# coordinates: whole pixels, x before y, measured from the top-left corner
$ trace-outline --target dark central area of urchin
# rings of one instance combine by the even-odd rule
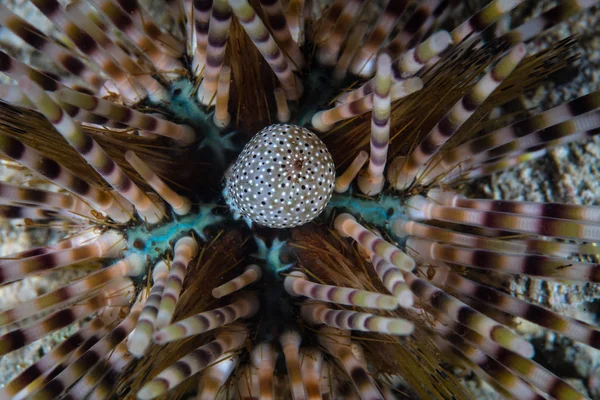
[[[129,230],[128,237],[131,248],[155,259],[161,258],[179,238],[193,231],[213,230],[205,220],[218,221],[227,228],[241,230],[250,240],[246,241],[249,257],[245,262],[259,264],[263,271],[262,279],[248,289],[258,291],[261,311],[248,323],[254,324],[257,333],[253,339],[257,344],[266,340],[276,345],[280,334],[295,326],[298,312],[291,297],[285,291],[281,272],[288,269],[296,259],[289,247],[281,245],[291,236],[288,229],[278,229],[301,225],[313,220],[322,212],[331,197],[335,178],[335,167],[326,147],[315,134],[305,128],[314,113],[327,106],[339,88],[331,84],[330,71],[316,69],[303,79],[305,91],[301,100],[289,104],[292,117],[287,125],[266,125],[262,132],[245,132],[237,128],[234,116],[229,127],[222,129],[213,124],[214,107],[207,108],[198,103],[195,92],[197,85],[185,78],[171,84],[169,100],[161,103],[145,103],[143,107],[162,114],[171,121],[188,125],[194,128],[198,136],[197,142],[185,149],[180,149],[180,162],[199,167],[186,171],[194,177],[190,181],[201,181],[201,185],[185,188],[193,203],[211,206],[195,206],[193,213],[183,217],[173,214],[170,221],[151,227],[140,225]],[[252,214],[253,225],[235,218],[235,212],[223,194],[228,170],[235,166],[236,160],[241,161],[240,173],[232,176],[240,182],[235,186],[240,193],[258,197],[249,202],[263,208]],[[254,168],[252,177],[257,184],[247,188],[241,178],[248,168]],[[246,210],[241,217],[247,217],[251,214]],[[161,238],[167,239],[169,243],[160,243]],[[257,142],[256,147],[252,146],[253,140]],[[302,217],[293,217],[300,212]]]

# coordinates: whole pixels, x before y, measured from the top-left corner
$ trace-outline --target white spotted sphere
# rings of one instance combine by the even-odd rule
[[[335,168],[331,155],[322,141],[312,132],[300,126],[285,124],[279,124],[266,127],[254,136],[246,145],[242,152],[226,173],[224,195],[229,206],[237,213],[260,225],[273,228],[288,228],[302,225],[316,218],[322,211],[332,196],[335,178]]]

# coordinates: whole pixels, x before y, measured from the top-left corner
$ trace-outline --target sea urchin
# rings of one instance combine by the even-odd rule
[[[600,265],[586,260],[597,256],[600,237],[600,208],[592,206],[470,199],[457,192],[461,183],[543,155],[551,146],[595,135],[600,127],[598,91],[534,115],[527,110],[493,119],[490,111],[511,101],[575,59],[569,52],[574,41],[571,37],[528,57],[525,42],[596,2],[566,0],[520,26],[505,31],[499,22],[523,1],[495,0],[448,32],[461,1],[335,0],[326,8],[311,0],[168,0],[165,5],[175,22],[172,30],[164,29],[134,0],[73,1],[65,7],[55,0],[30,0],[61,32],[46,34],[0,5],[0,23],[50,61],[49,71],[35,68],[0,50],[0,71],[13,80],[0,86],[0,153],[43,181],[45,186],[0,184],[1,215],[59,229],[63,236],[58,242],[16,253],[0,262],[0,283],[7,284],[59,269],[79,271],[77,280],[0,312],[0,355],[6,355],[64,327],[71,327],[67,338],[1,388],[0,397],[24,399],[85,398],[177,398],[192,392],[200,399],[231,398],[254,399],[395,398],[394,386],[401,382],[412,398],[469,398],[449,369],[454,365],[471,370],[504,396],[521,399],[582,399],[587,397],[534,360],[534,345],[513,330],[516,316],[598,349],[600,334],[596,327],[507,294],[497,282],[508,274],[562,281],[600,282]]]

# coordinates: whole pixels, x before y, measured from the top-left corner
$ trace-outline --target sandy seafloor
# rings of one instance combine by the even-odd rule
[[[464,189],[471,194],[487,198],[544,202],[565,202],[579,204],[600,204],[600,136],[586,142],[570,144],[553,149],[545,157],[477,181]],[[596,7],[529,44],[529,52],[535,52],[558,40],[573,34],[581,35],[576,48],[582,57],[567,70],[556,75],[555,79],[522,99],[524,107],[538,107],[543,110],[600,88],[600,10]],[[530,323],[522,322],[517,329],[532,340],[536,348],[536,360],[562,377],[594,399],[600,399],[600,351],[573,342]],[[516,296],[546,306],[595,325],[600,325],[600,286],[591,284],[557,284],[521,277],[505,280],[505,287]],[[28,300],[58,287],[73,277],[62,273],[54,273],[44,277],[36,277],[0,287],[0,309],[5,309],[16,303]],[[0,257],[56,239],[56,233],[44,229],[24,230],[22,221],[0,221]],[[34,343],[25,348],[0,358],[0,386],[8,381],[32,361],[44,354],[68,332],[61,332]],[[50,25],[27,0],[0,0],[43,31],[48,32]],[[0,41],[33,65],[44,65],[44,60],[34,54],[0,27]],[[464,382],[479,400],[500,398],[491,389],[470,374],[464,374]],[[0,163],[0,180],[16,184],[35,180],[35,176],[24,174],[22,170]],[[553,1],[533,1],[515,19],[537,14],[557,2]],[[476,9],[475,4],[487,1],[468,1],[472,10]]]

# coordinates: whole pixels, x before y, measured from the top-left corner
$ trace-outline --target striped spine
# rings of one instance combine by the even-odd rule
[[[36,206],[27,206],[5,205],[0,205],[0,218],[9,219],[20,219],[43,220],[58,218],[59,214],[57,211],[48,210],[44,207]]]
[[[335,65],[333,76],[336,81],[342,81],[347,75],[348,69],[353,58],[359,50],[367,33],[368,25],[365,21],[361,21],[355,26],[351,30],[348,38],[342,52]]]
[[[215,111],[213,117],[213,122],[217,127],[224,128],[228,126],[231,121],[231,115],[228,110],[229,97],[230,93],[231,69],[227,66],[223,66],[220,73],[218,81],[215,105]]]
[[[566,20],[578,13],[588,8],[598,4],[598,0],[570,0],[561,2],[557,5],[545,11],[537,17],[530,20],[505,34],[500,36],[500,40],[504,41],[511,44],[528,41],[536,37],[546,30],[555,26],[561,22]]]
[[[305,296],[309,298],[335,304],[344,305],[351,305],[361,307],[389,310],[397,308],[397,301],[393,296],[367,291],[320,284],[311,282],[306,279],[306,275],[298,271],[294,271],[285,278],[284,282],[284,286],[287,292],[293,296]]]
[[[227,0],[214,0],[211,13],[208,35],[208,43],[206,52],[206,61],[203,78],[198,91],[198,101],[205,105],[212,103],[218,88],[218,81],[223,67],[227,42],[232,14],[231,8],[229,6]]]
[[[570,119],[587,113],[596,109],[600,108],[600,91],[596,91],[533,116],[494,131],[484,135],[479,135],[474,139],[447,151],[440,161],[438,169],[435,173],[440,174],[449,171],[461,162],[466,161],[478,154],[483,153],[497,147],[504,145],[524,136],[566,121]]]
[[[377,59],[377,69],[375,79],[375,90],[373,94],[373,109],[371,123],[370,152],[370,160],[367,172],[360,175],[357,181],[359,189],[366,195],[376,195],[380,193],[385,182],[384,171],[387,159],[390,131],[390,123],[391,101],[390,91],[392,78],[391,77],[391,59],[389,55],[385,53],[381,53]]]
[[[452,31],[452,37],[455,44],[457,44],[464,40],[467,36],[473,33],[478,33],[482,31],[487,27],[498,20],[517,6],[524,1],[522,0],[494,0],[487,5]]]
[[[372,66],[375,55],[379,50],[384,42],[390,34],[409,2],[408,0],[400,0],[398,1],[389,1],[378,20],[365,41],[358,49],[358,51],[351,61],[350,68],[350,72],[355,75],[370,76],[373,70]]]
[[[368,153],[364,150],[359,152],[352,162],[348,167],[341,175],[336,178],[335,182],[334,191],[337,193],[345,193],[349,188],[352,182],[356,177],[366,162],[368,158]]]
[[[323,365],[323,353],[315,348],[303,348],[301,351],[301,365],[303,382],[306,390],[307,400],[322,400],[321,387],[321,372]]]
[[[404,277],[416,297],[429,304],[436,310],[445,315],[452,320],[461,323],[485,337],[508,349],[515,351],[527,357],[532,357],[534,353],[533,345],[494,320],[479,312],[435,286],[409,272],[405,272]]]
[[[274,394],[275,384],[274,379],[275,363],[278,355],[271,344],[267,342],[264,342],[256,346],[255,346],[251,353],[251,358],[253,366],[257,369],[257,373],[259,384],[259,398],[262,400],[274,400]]]
[[[161,328],[167,326],[171,321],[178,301],[189,262],[195,257],[198,251],[198,246],[195,240],[189,235],[178,240],[175,245],[174,252],[174,258],[171,264],[169,274],[166,280],[164,289],[159,306],[156,321],[156,327]]]
[[[352,118],[356,116],[361,115],[373,109],[374,99],[373,92],[353,101],[347,102],[327,110],[320,111],[314,114],[311,120],[311,123],[314,129],[320,132],[325,132],[331,130],[337,122]],[[413,78],[400,82],[391,86],[391,102],[407,96],[422,88],[422,81],[418,78]]]
[[[303,89],[300,80],[296,79],[287,60],[262,21],[247,0],[229,0],[230,5],[243,28],[269,65],[281,84],[288,100],[297,100],[302,95]]]
[[[504,79],[508,77],[517,66],[525,55],[526,51],[525,46],[521,44],[513,49],[504,57],[471,89],[469,93],[456,103],[452,108],[420,143],[412,153],[405,158],[397,158],[393,161],[388,170],[388,179],[396,189],[403,190],[410,186],[424,164],[428,162],[459,128],[465,122],[471,117],[476,110],[500,84]]]
[[[287,372],[293,400],[299,400],[306,399],[306,393],[299,358],[299,350],[302,338],[298,332],[294,330],[290,330],[283,333],[280,337],[280,342],[283,353],[285,357]]]
[[[381,399],[382,397],[373,379],[369,373],[352,352],[349,332],[325,326],[319,330],[319,342],[326,350],[330,354],[337,359],[350,377],[353,384],[360,394],[361,398],[368,399]]]
[[[301,306],[301,314],[303,319],[312,324],[324,324],[335,328],[378,333],[403,336],[410,335],[414,329],[413,323],[401,318],[390,318],[377,316],[372,314],[353,311],[339,310],[333,310],[323,304],[306,304]]]
[[[177,124],[161,118],[139,112],[129,108],[98,97],[75,91],[66,87],[60,87],[55,93],[56,99],[60,101],[85,110],[118,123],[150,132],[173,139],[177,144],[182,146],[191,144],[196,138],[196,135],[193,129],[186,125]]]
[[[66,35],[74,43],[76,47],[98,66],[100,70],[107,74],[114,83],[118,91],[124,99],[131,103],[139,102],[147,93],[142,86],[131,79],[131,75],[117,62],[111,57],[111,53],[102,48],[100,44],[90,35],[71,21],[59,3],[55,0],[32,0],[32,3]]]
[[[45,177],[57,185],[83,198],[118,222],[125,222],[131,219],[132,215],[124,199],[117,193],[110,193],[100,189],[81,178],[54,160],[44,156],[32,148],[9,136],[0,134],[0,152],[22,165],[27,167]]]
[[[401,98],[394,94],[395,88],[400,87],[405,87],[405,91],[409,94],[420,89],[422,85],[420,79],[414,78],[408,79],[416,74],[432,59],[448,48],[451,43],[451,38],[449,33],[445,31],[435,32],[430,38],[404,53],[400,59],[394,61],[392,65],[392,75],[394,83],[392,87],[392,99]],[[347,103],[355,101],[369,94],[373,93],[375,86],[375,80],[371,79],[360,87],[352,91],[343,94],[338,97],[337,103]]]
[[[486,303],[499,310],[522,318],[559,333],[574,340],[596,348],[600,348],[600,331],[586,325],[545,308],[508,295],[490,287],[477,283],[450,271],[439,271],[433,278],[432,283],[449,288],[454,291]]]
[[[0,397],[5,398],[14,398],[18,393],[22,396],[32,392],[37,386],[41,378],[53,372],[55,367],[65,361],[72,352],[88,339],[99,340],[106,332],[105,328],[106,324],[101,317],[97,316],[91,321],[65,340],[59,345],[51,351],[47,353],[35,363],[23,371],[15,378],[5,385],[0,391]]]
[[[487,380],[490,379],[499,383],[501,387],[517,399],[528,400],[542,400],[546,398],[538,394],[528,384],[513,373],[507,368],[494,359],[489,357],[479,350],[465,341],[457,335],[450,335],[446,338],[452,340],[452,344],[438,337],[435,338],[435,342],[441,351],[454,351],[479,366],[473,370],[480,375],[483,371],[483,378]]]
[[[386,45],[385,50],[389,52],[392,56],[395,59],[400,56],[405,49],[409,46],[411,42],[415,42],[418,38],[420,36],[432,26],[436,19],[434,13],[442,0],[424,0],[418,4],[417,8],[413,12],[404,24],[396,36]]]
[[[68,249],[80,246],[98,238],[100,234],[91,230],[87,230],[66,239],[61,240],[54,244],[47,245],[42,247],[36,247],[16,253],[15,253],[2,257],[3,260],[15,260],[47,254],[54,251]]]
[[[75,247],[51,252],[21,259],[11,260],[0,262],[0,283],[9,283],[25,277],[31,275],[51,270],[96,257],[107,258],[119,257],[122,251],[126,249],[126,244],[121,234],[115,231],[108,231],[97,239],[90,243]]]
[[[90,0],[113,24],[115,27],[125,34],[125,36],[132,40],[136,46],[144,51],[144,55],[149,58],[163,77],[167,77],[171,76],[175,79],[179,74],[172,73],[176,70],[184,68],[177,58],[182,55],[183,48],[172,51],[168,54],[155,45],[155,40],[146,34],[144,28],[140,29],[136,28],[134,19],[129,14],[130,10],[126,11],[110,0]],[[129,2],[129,4],[136,4],[136,2]]]
[[[159,344],[163,344],[201,334],[221,327],[232,323],[241,318],[247,318],[251,317],[258,311],[259,305],[258,299],[256,295],[252,293],[240,294],[240,298],[229,305],[197,314],[165,327],[154,334],[154,343]]]
[[[111,332],[96,343],[77,359],[55,377],[46,383],[42,389],[30,398],[33,400],[52,400],[56,398],[65,390],[79,379],[99,362],[100,362],[124,340],[133,328],[139,315],[139,306],[135,304],[131,311]]]
[[[305,63],[304,57],[297,43],[292,38],[290,31],[284,12],[282,4],[280,0],[260,0],[261,7],[265,12],[269,24],[273,32],[274,38],[280,45],[283,51],[293,65],[293,69],[298,70],[302,69],[304,67]]]
[[[443,206],[474,209],[477,210],[515,214],[520,214],[548,218],[554,218],[566,220],[581,221],[600,223],[600,206],[580,205],[553,203],[541,203],[517,201],[512,201],[481,199],[469,199],[462,195],[457,194],[439,189],[432,189],[427,194],[427,198]]]
[[[0,355],[2,356],[7,354],[39,339],[57,330],[81,320],[94,313],[103,307],[107,306],[118,300],[110,298],[116,296],[129,298],[133,292],[133,286],[130,280],[124,280],[111,285],[107,286],[87,301],[75,306],[56,312],[25,327],[15,329],[0,336]]]
[[[334,66],[338,58],[342,45],[346,39],[350,29],[356,17],[360,15],[360,11],[365,1],[363,0],[346,0],[343,8],[337,16],[333,25],[324,41],[316,41],[317,47],[317,52],[316,57],[319,62],[326,66]]]
[[[258,265],[253,264],[246,267],[243,273],[227,282],[217,287],[212,290],[212,296],[216,298],[221,298],[237,291],[261,279],[262,275],[262,270]]]
[[[101,286],[118,278],[126,276],[137,276],[144,272],[144,265],[140,257],[136,255],[131,255],[108,267],[98,270],[79,280],[38,297],[27,302],[21,303],[10,309],[0,312],[0,326],[11,324],[39,313],[48,309],[53,309],[63,304],[83,299],[91,294]]]
[[[581,400],[588,398],[578,393],[574,388],[535,362],[509,350],[503,348],[490,341],[473,331],[462,325],[444,319],[435,323],[435,329],[451,343],[461,349],[469,349],[469,345],[474,345],[480,350],[523,378],[546,394],[555,399],[568,400],[566,399]]]
[[[149,66],[137,59],[132,58],[132,56],[123,50],[122,46],[108,36],[105,32],[108,30],[106,26],[100,25],[98,16],[88,8],[84,7],[82,2],[75,2],[70,4],[66,10],[66,14],[71,22],[91,36],[102,48],[105,53],[111,55],[116,63],[129,73],[128,79],[136,83],[137,87],[144,88],[137,94],[141,96],[147,92],[150,98],[156,101],[164,100],[168,96],[167,91],[161,84],[161,83],[152,77],[153,66]]]
[[[534,216],[511,214],[503,212],[487,211],[474,209],[450,207],[438,205],[422,196],[412,196],[407,202],[407,208],[410,219],[417,221],[428,220],[435,220],[516,232],[563,238],[582,239],[597,242],[600,238],[600,227],[596,224],[539,216]]]
[[[194,30],[196,42],[192,65],[192,70],[195,76],[199,76],[203,73],[206,63],[206,54],[208,46],[208,38],[213,0],[193,0],[193,7],[192,9]]]
[[[144,355],[151,344],[155,328],[157,314],[163,292],[169,269],[164,261],[159,261],[154,267],[152,274],[153,282],[150,292],[138,319],[135,327],[131,335],[128,339],[127,345],[130,352],[136,357],[140,357]]]
[[[132,151],[128,150],[125,154],[125,158],[140,175],[156,192],[160,197],[168,203],[176,214],[182,216],[187,215],[190,211],[191,207],[191,203],[189,199],[176,193],[157,175],[153,172],[147,164],[143,161]]]
[[[140,4],[137,0],[132,1],[116,0],[110,0],[111,3],[118,6],[121,11],[126,13],[132,18],[137,29],[146,34],[161,48],[163,52],[175,58],[179,58],[183,55],[185,48],[185,44],[180,40],[168,32],[162,29],[154,22],[152,18]],[[173,16],[177,18],[177,13]]]
[[[73,195],[54,192],[33,188],[21,187],[10,185],[0,182],[0,202],[7,200],[12,202],[25,203],[29,205],[33,205],[49,207],[53,209],[65,210],[73,214],[88,217],[92,217],[92,208]]]
[[[397,299],[399,306],[406,308],[412,307],[414,301],[414,297],[405,281],[401,270],[387,261],[371,252],[370,256],[371,262],[377,274],[388,291]]]
[[[69,389],[69,396],[78,399],[85,399],[103,379],[107,374],[116,375],[118,376],[122,370],[126,367],[133,358],[131,354],[128,353],[125,341],[121,341],[107,357],[100,361],[83,376],[77,382],[73,387]]]
[[[600,282],[600,264],[596,264],[572,261],[568,259],[550,257],[542,255],[525,255],[495,252],[487,250],[466,248],[437,243],[426,239],[409,238],[406,243],[414,252],[426,260],[441,262],[455,263],[479,269],[541,277],[548,279]]]
[[[435,33],[429,38],[415,47],[406,51],[394,65],[394,81],[400,81],[403,79],[414,75],[421,71],[427,64],[438,56],[451,45],[451,35],[445,31],[441,31]]]
[[[382,258],[387,262],[402,270],[409,271],[413,270],[415,266],[415,261],[395,246],[389,243],[379,236],[372,233],[358,223],[354,217],[346,213],[337,216],[334,222],[334,225],[338,233],[344,237],[350,236],[359,244],[374,254]]]
[[[516,154],[533,149],[538,149],[546,147],[553,147],[557,145],[566,143],[592,136],[598,133],[600,126],[600,113],[596,112],[595,113],[579,116],[552,126],[527,134],[507,143],[489,150],[476,154],[464,161],[461,165],[444,179],[450,180],[460,174],[461,170],[468,170],[483,164],[504,159],[509,159]],[[439,174],[444,166],[442,164],[426,175],[431,176]]]
[[[392,231],[398,236],[403,237],[409,235],[442,243],[447,243],[465,247],[485,249],[499,252],[537,254],[561,257],[566,257],[577,254],[585,255],[590,254],[597,254],[600,249],[592,243],[586,243],[582,244],[555,242],[548,240],[531,238],[524,240],[511,240],[497,239],[480,236],[461,233],[450,230],[424,224],[413,221],[407,221],[399,219],[392,224]]]
[[[248,333],[246,329],[241,326],[233,326],[228,330],[223,330],[218,332],[214,340],[194,350],[161,372],[138,391],[137,398],[141,400],[147,400],[156,398],[162,396],[167,392],[191,376],[197,373],[215,362],[225,353],[235,350],[243,345]]]
[[[233,372],[239,366],[239,357],[236,355],[223,355],[210,366],[204,370],[200,378],[198,386],[198,392],[196,400],[214,400],[222,387],[226,384]]]
[[[110,185],[134,205],[141,217],[154,224],[163,218],[163,212],[148,197],[145,193],[141,191],[121,169],[91,137],[82,130],[80,125],[72,120],[59,105],[54,102],[38,85],[27,78],[20,77],[20,86],[36,107],[52,124],[56,129],[88,162]]]
[[[103,86],[105,79],[90,68],[84,63],[72,52],[60,45],[33,26],[13,13],[4,5],[0,3],[0,25],[10,29],[14,34],[18,36],[35,49],[49,56],[58,65],[67,72],[82,79],[94,90],[98,90]]]

